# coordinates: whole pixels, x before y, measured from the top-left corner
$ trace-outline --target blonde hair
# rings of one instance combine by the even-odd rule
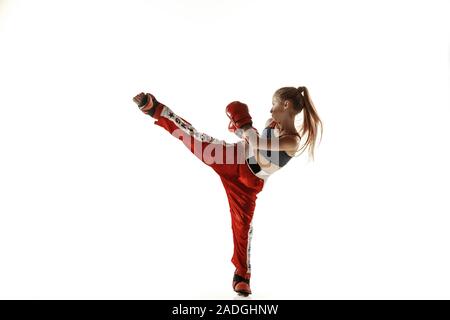
[[[288,100],[292,101],[296,115],[300,114],[303,110],[303,122],[297,131],[303,141],[305,135],[306,139],[297,152],[295,156],[301,155],[304,151],[308,150],[308,153],[311,159],[314,160],[314,153],[319,131],[320,128],[320,137],[319,144],[322,140],[323,128],[322,122],[311,99],[308,89],[303,86],[299,87],[283,87],[275,91],[274,95],[283,101]]]

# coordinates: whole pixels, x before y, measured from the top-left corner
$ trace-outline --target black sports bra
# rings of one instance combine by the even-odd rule
[[[276,165],[280,167],[282,167],[288,163],[292,158],[292,157],[287,154],[286,151],[261,150],[260,149],[260,154],[265,158]],[[262,135],[266,138],[270,139],[275,137],[274,133],[274,129],[270,127],[266,127],[263,131]]]

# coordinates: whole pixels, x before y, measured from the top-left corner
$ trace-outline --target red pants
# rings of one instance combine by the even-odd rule
[[[219,176],[223,184],[229,203],[232,225],[234,248],[234,253],[231,261],[236,268],[236,273],[249,280],[251,273],[250,254],[252,231],[252,221],[257,195],[263,188],[265,180],[253,174],[245,160],[247,156],[243,142],[235,143],[229,143],[212,137],[204,133],[199,132],[188,122],[176,114],[168,106],[158,104],[153,115],[156,120],[155,124],[164,128],[175,137],[183,141],[184,145],[203,162],[213,169]]]

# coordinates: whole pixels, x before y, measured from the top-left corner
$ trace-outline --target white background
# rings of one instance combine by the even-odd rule
[[[307,86],[324,124],[324,135],[313,163],[303,155],[272,176],[257,200],[252,247],[252,299],[450,299],[449,127],[449,37],[447,1],[209,1],[205,0],[123,1],[17,1],[0,1],[0,298],[13,299],[232,299],[232,234],[228,203],[220,179],[177,140],[140,112],[130,99],[141,91],[150,92],[203,132],[234,143],[238,138],[226,130],[228,122],[223,109],[232,100],[247,102],[259,130],[269,116],[272,93],[281,86]]]

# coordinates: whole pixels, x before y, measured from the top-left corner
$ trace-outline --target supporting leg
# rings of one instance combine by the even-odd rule
[[[251,266],[250,259],[252,232],[252,221],[255,208],[258,191],[249,188],[233,180],[221,178],[225,188],[230,208],[233,236],[234,250],[232,259],[231,260],[236,268],[236,273],[240,276],[246,279],[250,279],[251,273]]]

